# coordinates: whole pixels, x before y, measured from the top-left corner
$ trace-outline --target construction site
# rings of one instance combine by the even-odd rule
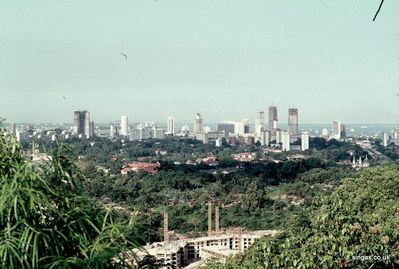
[[[208,204],[208,230],[206,236],[189,238],[176,234],[168,229],[168,214],[165,210],[164,214],[163,241],[149,244],[140,249],[134,249],[133,251],[138,260],[142,260],[147,256],[151,256],[160,261],[165,269],[185,268],[187,269],[200,268],[205,266],[207,261],[212,260],[223,262],[229,257],[242,252],[249,248],[256,240],[264,236],[273,236],[279,233],[277,230],[265,230],[249,231],[243,228],[233,228],[221,229],[220,224],[220,207],[216,204],[214,209],[215,215],[214,228],[213,225],[213,209],[214,203],[210,201]],[[136,261],[131,260],[130,264],[135,265]]]

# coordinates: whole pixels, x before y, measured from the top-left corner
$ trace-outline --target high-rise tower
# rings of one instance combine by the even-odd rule
[[[196,133],[201,133],[203,130],[203,120],[200,113],[196,113],[195,119],[194,122],[194,128],[193,132]]]
[[[128,132],[128,116],[121,116],[121,124],[120,135],[125,136],[127,136]]]
[[[290,151],[290,136],[288,132],[284,132],[282,135],[282,151]]]
[[[90,138],[92,133],[90,121],[90,113],[87,111],[74,111],[73,130],[74,133],[78,135],[85,135],[86,138]]]
[[[341,138],[341,127],[342,129],[341,122],[336,120],[334,122],[333,120],[332,129],[332,137],[337,140],[340,140]]]
[[[304,151],[309,149],[309,134],[307,132],[303,132],[305,133],[302,133],[301,138],[301,150]]]
[[[278,119],[277,108],[276,106],[270,106],[269,109],[269,130],[271,131],[275,131],[277,128]]]
[[[175,134],[175,121],[174,117],[170,116],[167,119],[167,133],[173,135]]]
[[[298,131],[298,109],[296,108],[289,108],[288,115],[288,122],[289,132],[290,136],[296,136],[299,134]]]
[[[264,112],[262,111],[257,111],[255,115],[255,133],[257,137],[260,137],[260,135],[263,130],[262,130],[264,127]]]

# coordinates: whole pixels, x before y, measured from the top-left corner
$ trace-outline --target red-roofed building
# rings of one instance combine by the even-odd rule
[[[202,159],[202,162],[208,165],[214,166],[212,165],[217,165],[217,157],[213,155],[210,156],[206,158]]]
[[[126,174],[131,171],[136,171],[134,172],[140,171],[144,171],[148,173],[153,174],[157,173],[159,168],[160,168],[160,164],[159,162],[155,163],[137,162],[135,160],[135,162],[128,164],[128,166],[122,169],[121,172],[122,174]]]

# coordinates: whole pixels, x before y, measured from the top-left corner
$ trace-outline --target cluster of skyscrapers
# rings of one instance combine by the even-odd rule
[[[118,137],[134,141],[134,140],[157,139],[161,139],[165,138],[166,133],[165,129],[158,127],[157,123],[151,122],[147,122],[144,124],[137,123],[129,124],[128,120],[128,116],[121,116],[120,124],[110,124],[110,131],[109,138],[116,138]],[[167,119],[169,120],[173,122],[173,119]]]
[[[265,111],[257,111],[255,114],[254,129],[251,131],[249,119],[244,119],[240,121],[222,121],[217,124],[216,130],[211,130],[209,126],[204,126],[204,120],[200,113],[195,113],[192,132],[186,124],[177,131],[175,124],[175,119],[172,115],[167,118],[166,129],[153,122],[143,124],[139,123],[130,124],[126,115],[121,116],[120,124],[111,124],[109,138],[124,138],[128,140],[163,139],[169,136],[186,136],[193,137],[207,144],[212,142],[217,146],[221,146],[224,141],[230,144],[247,144],[249,145],[259,143],[264,146],[280,147],[282,151],[290,151],[291,149],[304,150],[309,149],[309,134],[306,132],[300,133],[298,125],[298,109],[291,107],[288,110],[288,130],[283,130],[279,127],[278,108],[273,105],[268,108],[268,121],[266,126],[265,121]],[[75,111],[73,121],[72,133],[80,137],[89,138],[94,135],[94,122],[90,120],[90,113],[87,111]],[[332,138],[338,140],[346,138],[346,126],[339,121],[333,121],[331,136],[328,129],[323,129],[321,135],[327,139]],[[389,139],[384,137],[385,145]],[[297,143],[292,143],[300,139],[300,145]]]
[[[298,139],[303,140],[300,149],[305,150],[309,148],[309,136],[307,133],[299,134],[298,123],[298,108],[289,108],[288,115],[288,131],[281,130],[278,126],[278,111],[276,106],[269,106],[268,117],[269,115],[268,126],[265,125],[265,115],[264,111],[257,111],[255,114],[255,124],[254,129],[251,133],[250,123],[248,119],[244,119],[240,121],[221,121],[217,126],[216,130],[212,131],[209,127],[204,127],[203,124],[204,121],[200,113],[196,113],[193,126],[194,126],[193,131],[189,134],[204,143],[207,143],[214,140],[216,145],[221,145],[222,138],[231,144],[251,144],[260,143],[261,145],[268,146],[273,142],[274,145],[278,145],[282,144],[282,150],[290,151],[290,143]]]
[[[275,105],[269,107],[268,114],[268,126],[265,125],[265,115],[264,111],[257,111],[255,114],[255,127],[251,133],[250,123],[248,119],[244,119],[240,121],[223,121],[218,124],[216,130],[211,130],[209,126],[204,126],[204,121],[200,113],[195,113],[192,132],[186,124],[179,132],[176,132],[175,121],[173,116],[167,117],[167,129],[159,127],[156,123],[148,123],[142,124],[138,123],[130,124],[126,115],[121,116],[120,124],[111,124],[109,138],[124,138],[128,140],[163,139],[167,136],[191,136],[201,141],[206,144],[212,142],[221,147],[223,141],[232,144],[251,144],[260,143],[261,145],[268,146],[272,143],[275,145],[282,145],[282,150],[289,151],[291,143],[298,139],[302,140],[301,150],[305,150],[309,148],[309,136],[307,133],[299,134],[298,125],[298,108],[289,108],[288,113],[288,131],[281,130],[278,126],[278,111]],[[93,136],[94,132],[94,122],[90,120],[90,113],[87,111],[75,111],[74,114],[72,132],[80,137],[89,138]]]
[[[73,112],[73,124],[71,128],[57,131],[43,127],[35,128],[30,124],[20,124],[17,129],[17,124],[11,124],[9,128],[11,132],[15,134],[18,141],[30,141],[31,139],[55,141],[56,137],[62,140],[66,140],[74,137],[81,138],[90,138],[94,136],[110,137],[112,139],[135,140],[158,139],[163,139],[175,136],[195,138],[205,144],[212,143],[217,146],[222,146],[223,142],[233,145],[250,145],[259,144],[263,146],[279,149],[283,151],[298,150],[305,150],[309,149],[309,142],[310,136],[308,132],[300,132],[298,125],[298,109],[290,107],[288,110],[288,126],[286,130],[279,128],[278,108],[273,105],[268,108],[268,121],[266,122],[264,110],[255,112],[254,125],[252,128],[249,120],[245,119],[238,121],[222,121],[217,124],[216,128],[212,130],[209,126],[204,126],[204,119],[200,113],[195,113],[193,121],[193,127],[192,129],[186,124],[180,128],[176,128],[175,118],[172,116],[167,117],[166,126],[159,125],[154,122],[136,123],[129,123],[128,116],[124,115],[120,117],[120,123],[108,125],[96,126],[96,134],[94,123],[90,118],[90,112],[85,110],[82,111],[78,110]],[[327,139],[344,140],[351,139],[351,137],[347,138],[347,126],[338,120],[333,120],[331,130],[326,128],[322,129],[320,134],[319,129],[313,134]],[[380,137],[382,146],[387,146],[392,143],[399,144],[399,138],[397,129],[391,133],[383,132],[380,136],[376,134],[376,138]],[[109,133],[103,127],[109,126]],[[349,132],[353,132],[352,128]]]

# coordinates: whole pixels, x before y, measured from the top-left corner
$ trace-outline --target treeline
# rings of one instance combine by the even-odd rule
[[[87,196],[82,187],[83,176],[75,164],[76,159],[68,146],[62,145],[53,148],[49,157],[39,161],[34,161],[24,156],[23,149],[13,136],[0,129],[0,264],[2,268],[126,268],[127,251],[139,246],[140,235],[136,231],[134,219],[111,210],[107,210],[97,204],[95,200]]]
[[[397,167],[380,167],[365,170],[360,175],[346,179],[340,187],[329,196],[321,197],[314,200],[314,207],[309,214],[302,214],[301,221],[287,229],[280,236],[264,238],[251,247],[248,252],[228,260],[226,264],[212,264],[208,268],[212,269],[297,268],[399,268],[399,216],[398,212],[399,198],[399,172]]]
[[[144,172],[131,172],[126,175],[118,174],[112,177],[103,172],[93,171],[86,182],[86,186],[88,194],[102,201],[123,204],[127,209],[143,212],[139,221],[143,228],[153,227],[149,230],[143,229],[143,233],[149,241],[155,241],[160,239],[160,229],[162,222],[162,212],[167,207],[170,214],[170,228],[182,233],[193,232],[201,232],[206,230],[206,202],[211,199],[221,204],[221,225],[225,227],[234,226],[241,226],[251,229],[267,229],[282,227],[288,224],[309,205],[315,195],[331,193],[331,189],[323,187],[323,184],[332,184],[336,186],[343,177],[355,172],[349,168],[337,166],[332,163],[315,158],[310,158],[305,160],[280,162],[248,163],[227,162],[221,165],[237,169],[225,175],[219,171],[216,175],[209,171],[209,167],[204,167],[200,165],[176,165],[171,162],[161,162],[161,171],[155,175],[151,175]],[[276,188],[281,192],[303,199],[303,203],[299,205],[294,205],[288,201],[273,197],[273,193]]]

